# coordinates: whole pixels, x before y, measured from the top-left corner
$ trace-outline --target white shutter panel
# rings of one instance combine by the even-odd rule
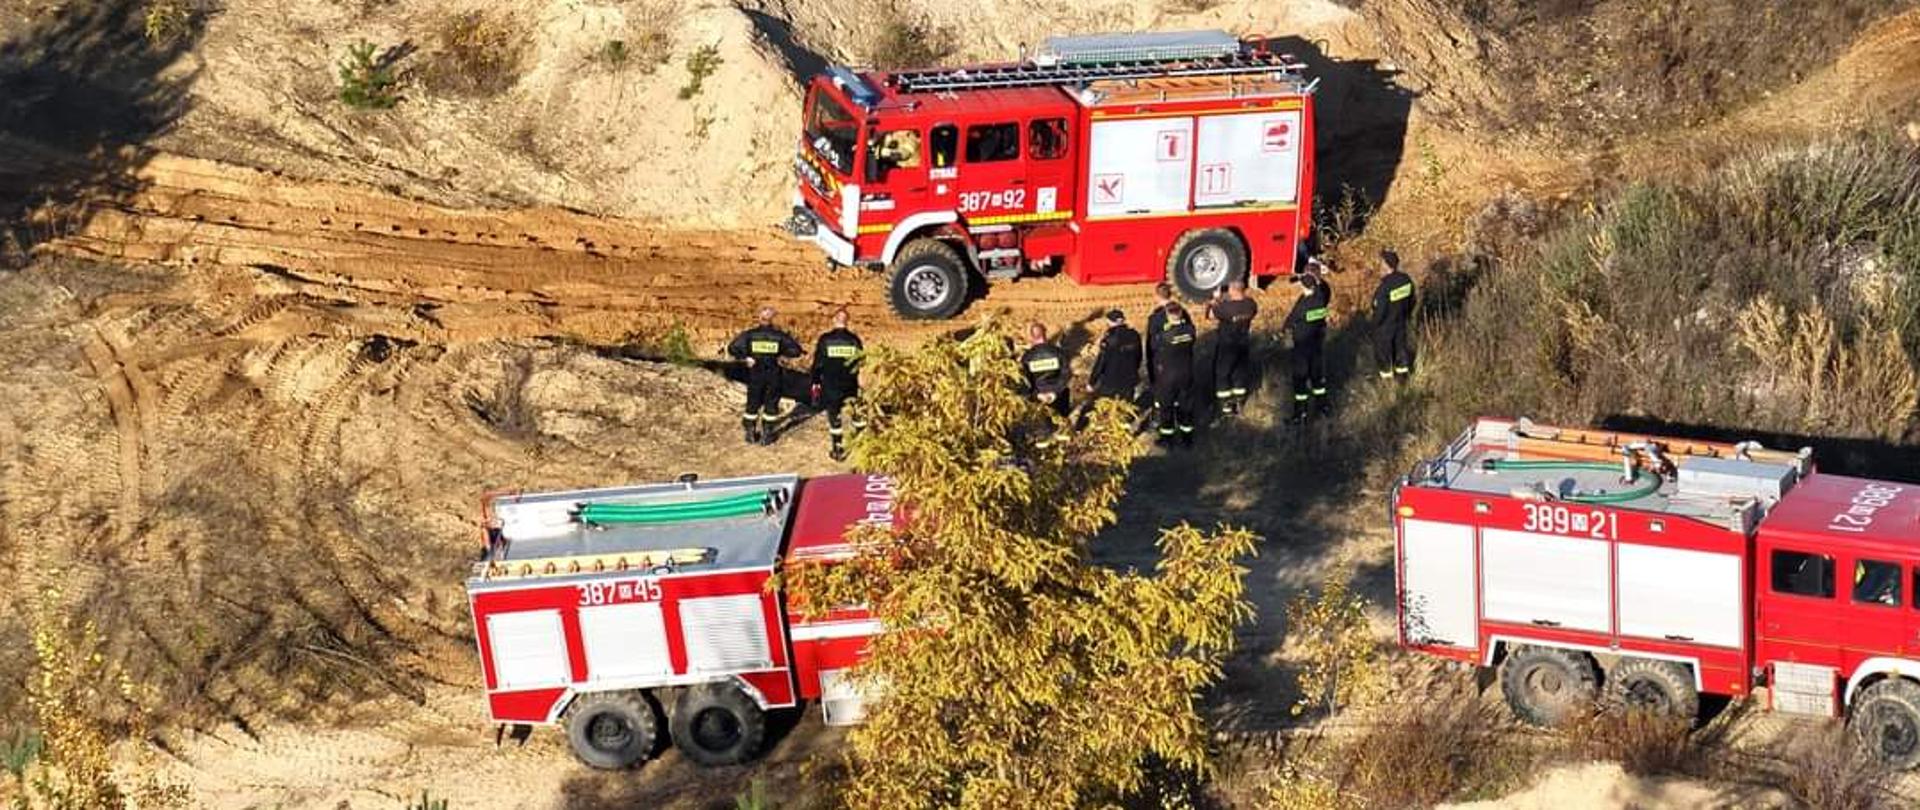
[[[732,672],[768,669],[772,667],[762,596],[758,594],[736,595],[685,599],[680,602],[680,617],[690,672]]]
[[[548,610],[492,614],[487,619],[488,637],[492,654],[497,690],[541,688],[570,684],[571,674],[559,610]]]

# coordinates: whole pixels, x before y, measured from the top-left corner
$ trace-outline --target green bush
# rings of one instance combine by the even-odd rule
[[[688,75],[687,83],[678,90],[678,97],[682,100],[689,100],[697,96],[702,90],[705,79],[712,75],[724,61],[719,55],[718,47],[714,45],[704,45],[688,56],[685,65]]]
[[[339,64],[339,99],[348,106],[361,109],[388,109],[398,103],[398,79],[392,66],[387,60],[376,55],[375,45],[362,39],[349,46],[347,57]]]

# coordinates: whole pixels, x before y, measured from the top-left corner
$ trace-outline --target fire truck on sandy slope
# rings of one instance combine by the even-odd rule
[[[764,741],[767,713],[797,708],[803,700],[818,702],[829,725],[859,721],[863,700],[840,674],[858,659],[879,624],[858,607],[797,613],[782,593],[768,589],[768,580],[787,560],[841,560],[851,555],[846,532],[862,524],[893,525],[895,489],[885,477],[838,475],[804,480],[787,475],[599,489],[493,496],[486,503],[486,550],[466,582],[492,719],[502,724],[561,725],[576,756],[595,768],[624,768],[653,757],[667,737],[684,756],[704,766],[737,764],[756,756]]]
[[[1522,420],[1481,419],[1436,457],[1417,464],[1394,495],[1400,641],[1407,647],[1482,667],[1497,667],[1505,698],[1522,719],[1549,725],[1596,697],[1693,717],[1702,695],[1744,696],[1764,686],[1773,710],[1826,717],[1844,713],[1857,740],[1893,766],[1920,765],[1920,486],[1815,472],[1810,453],[1535,425]]]
[[[1291,273],[1309,228],[1314,172],[1314,91],[1299,62],[1219,31],[1053,38],[1023,62],[889,73],[832,67],[809,83],[795,171],[798,179],[789,231],[816,243],[835,264],[885,269],[892,307],[905,318],[947,318],[962,310],[977,280],[1014,279],[1024,273],[1061,272],[1081,283],[1171,282],[1192,299],[1203,298],[1231,279]]]

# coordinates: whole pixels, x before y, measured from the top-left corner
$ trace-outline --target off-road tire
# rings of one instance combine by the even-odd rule
[[[886,282],[892,307],[903,318],[914,320],[944,320],[958,314],[968,301],[972,274],[960,252],[950,245],[937,239],[925,238],[909,242],[896,255],[888,269]]]
[[[1700,696],[1690,669],[1677,662],[1628,657],[1621,659],[1607,675],[1605,690],[1605,706],[1614,711],[1645,711],[1695,721],[1700,712]]]
[[[1190,301],[1201,302],[1210,299],[1218,289],[1233,281],[1247,279],[1249,260],[1246,248],[1235,234],[1223,229],[1207,229],[1186,232],[1177,240],[1169,254],[1166,276],[1169,282]]]
[[[1598,692],[1598,670],[1590,657],[1583,653],[1554,648],[1522,645],[1511,650],[1499,669],[1503,695],[1513,712],[1524,721],[1539,726],[1557,725],[1593,704]]]
[[[1892,769],[1909,770],[1920,764],[1920,684],[1901,678],[1890,678],[1874,684],[1862,691],[1849,708],[1848,727],[1853,738],[1865,753]]]
[[[635,691],[588,693],[576,699],[564,713],[562,721],[570,747],[577,758],[590,767],[607,770],[627,769],[641,764],[656,753],[661,731],[660,709],[649,695]]]
[[[671,715],[670,726],[674,744],[685,757],[702,766],[717,767],[742,764],[758,755],[766,735],[766,716],[750,696],[731,683],[715,683],[691,687],[682,692]]]

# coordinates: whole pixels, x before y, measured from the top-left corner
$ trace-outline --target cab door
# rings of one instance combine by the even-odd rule
[[[900,218],[925,209],[928,205],[929,187],[926,139],[916,125],[881,126],[875,126],[870,135],[861,207],[862,225],[897,222]]]
[[[1782,661],[1836,668],[1841,667],[1840,635],[1834,629],[1843,611],[1841,600],[1851,596],[1835,587],[1839,565],[1843,561],[1830,552],[1810,545],[1782,541],[1760,547],[1759,574],[1755,580],[1759,592],[1757,630],[1760,657],[1765,661]]]
[[[1853,555],[1842,570],[1849,574],[1846,597],[1841,607],[1843,615],[1833,626],[1835,631],[1845,633],[1843,646],[1849,670],[1860,661],[1873,657],[1899,657],[1919,652],[1912,634],[1912,614],[1905,588],[1910,579],[1901,561],[1862,554]]]
[[[961,159],[955,184],[955,207],[963,219],[973,222],[990,224],[1032,212],[1035,201],[1027,176],[1027,165],[1024,155],[1022,122],[1015,120],[967,124],[961,131]]]

